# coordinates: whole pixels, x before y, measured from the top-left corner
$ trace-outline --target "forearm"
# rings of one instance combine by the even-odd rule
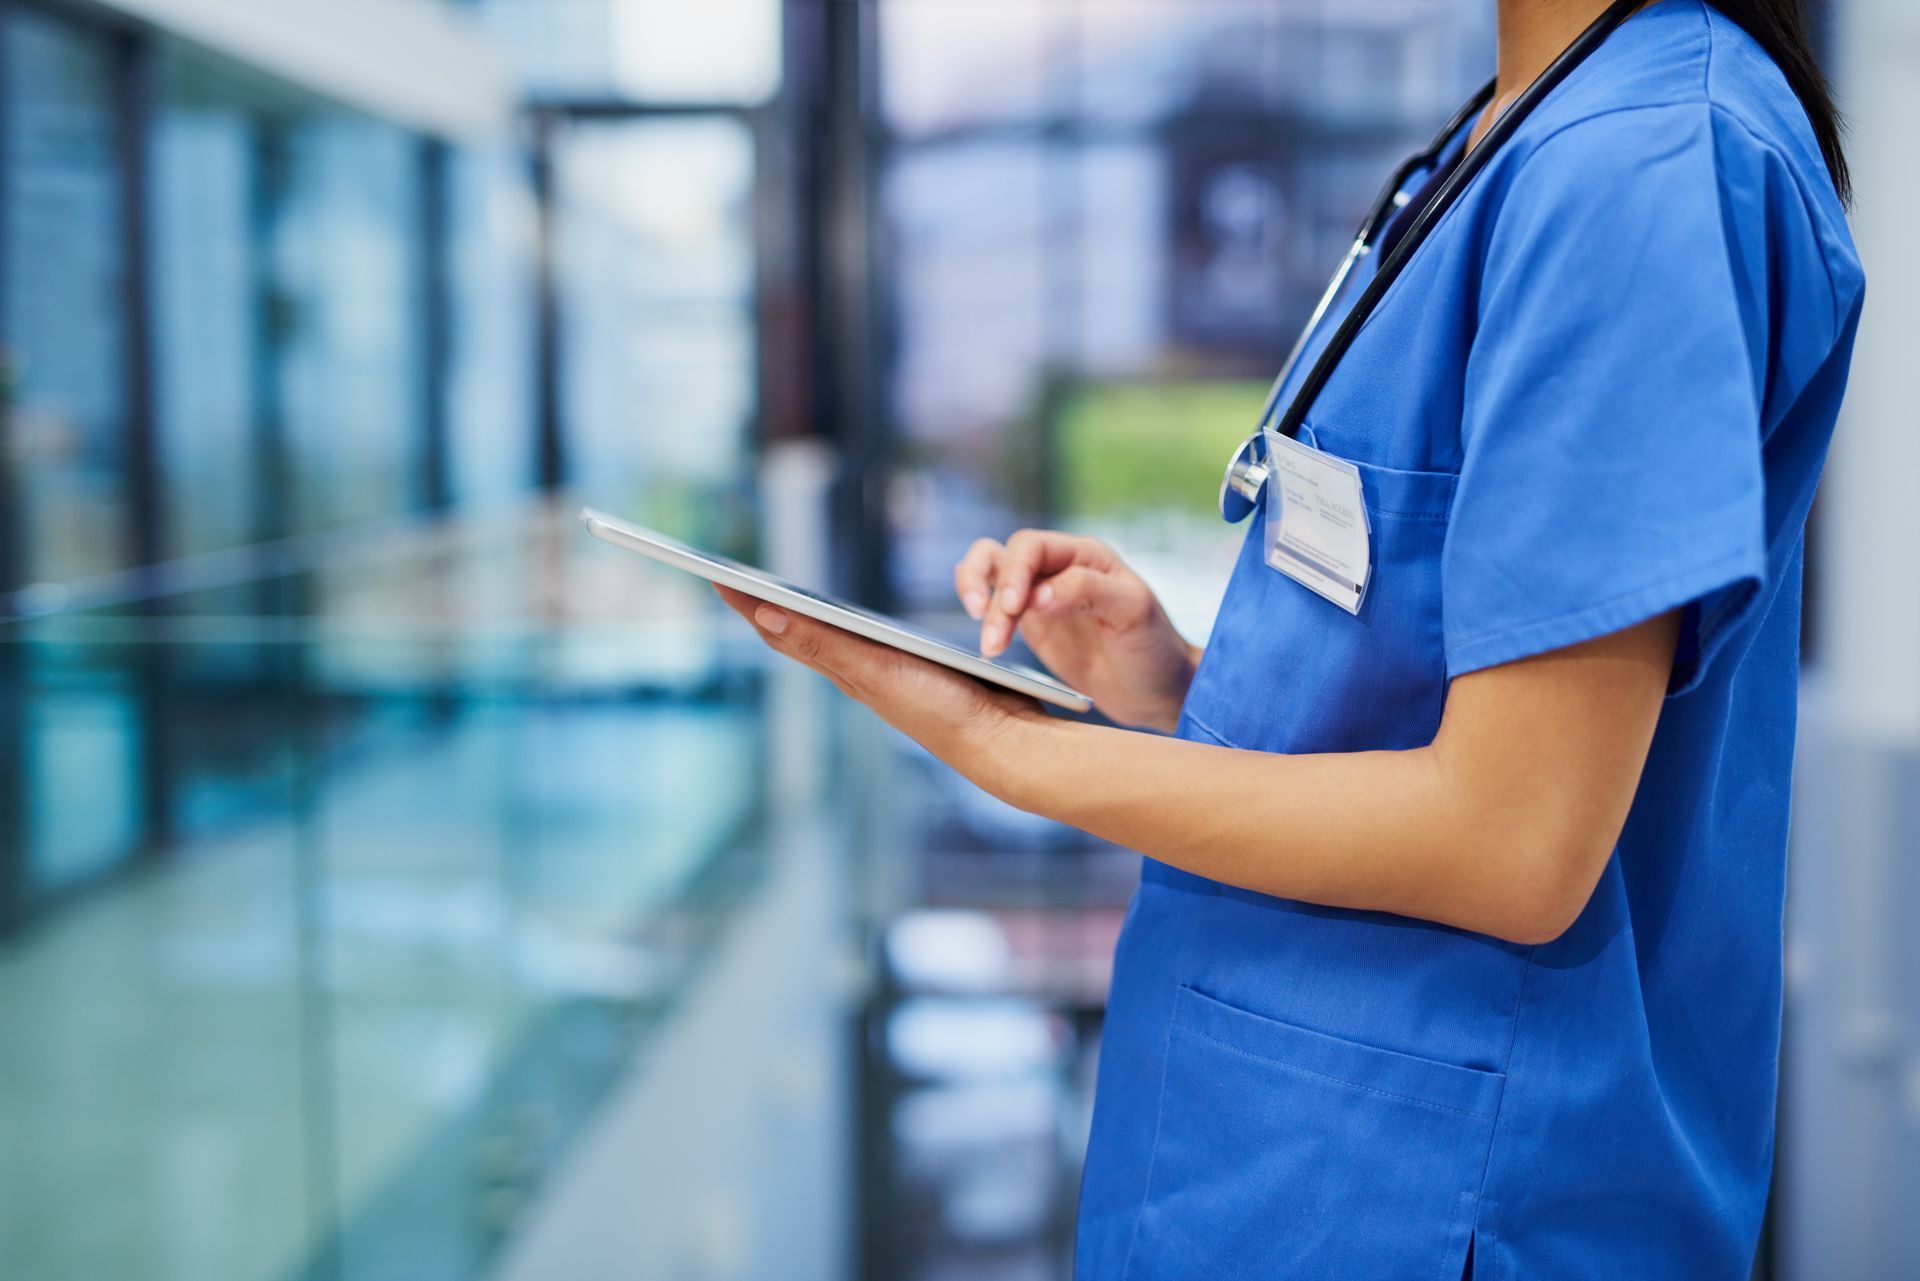
[[[757,626],[769,644],[813,668],[981,786],[1020,807],[1076,826],[1192,872],[1247,889],[1337,907],[1394,912],[1528,943],[1557,937],[1582,911],[1622,829],[1643,769],[1673,662],[1681,618],[1678,610],[1603,638],[1455,678],[1435,740],[1419,750],[1294,756],[1233,750],[1048,718],[1030,702],[938,666],[721,588],[722,596]]]
[[[1500,814],[1462,794],[1441,749],[1289,756],[1238,750],[1039,717],[1022,719],[1002,737],[975,780],[1021,808],[1061,821],[1188,871],[1244,889],[1330,906],[1392,912],[1526,942],[1553,931],[1554,906],[1567,897],[1559,860],[1533,858],[1525,840],[1500,829]]]

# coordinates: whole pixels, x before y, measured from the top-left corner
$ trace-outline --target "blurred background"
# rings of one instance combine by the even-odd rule
[[[697,583],[585,539],[570,513],[585,501],[956,632],[949,567],[971,539],[1041,522],[1100,533],[1142,567],[1191,637],[1204,637],[1238,537],[1211,513],[1221,467],[1377,184],[1492,67],[1490,0],[0,0],[0,1275],[25,1281],[425,1281],[502,1277],[952,1281],[1064,1277],[1111,951],[1138,859],[992,803],[803,674],[778,670]],[[1912,247],[1920,12],[1909,0],[1835,0],[1820,29],[1854,132],[1870,313],[1813,543],[1777,1192],[1756,1275],[1792,1279],[1920,1278],[1920,833],[1920,253]]]

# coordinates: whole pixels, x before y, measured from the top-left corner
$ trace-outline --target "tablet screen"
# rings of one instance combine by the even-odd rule
[[[1024,665],[996,660],[928,634],[905,623],[784,580],[765,571],[591,509],[582,510],[581,519],[597,538],[830,624],[994,683],[1075,711],[1091,710],[1091,700],[1045,673]]]

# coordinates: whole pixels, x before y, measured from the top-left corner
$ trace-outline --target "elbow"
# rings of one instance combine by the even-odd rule
[[[1493,897],[1496,904],[1484,932],[1520,946],[1539,946],[1555,942],[1571,928],[1585,910],[1613,848],[1611,841],[1602,846],[1590,839],[1528,843],[1508,859],[1495,861],[1508,869]]]
[[[1521,946],[1541,946],[1554,942],[1569,930],[1578,916],[1578,912],[1564,912],[1545,908],[1510,913],[1487,932],[1504,941]]]

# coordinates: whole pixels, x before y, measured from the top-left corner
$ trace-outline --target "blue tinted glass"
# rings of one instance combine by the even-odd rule
[[[5,419],[9,438],[0,454],[13,459],[15,521],[26,543],[20,571],[28,581],[56,582],[120,567],[126,563],[123,437],[126,408],[122,186],[117,162],[111,49],[104,39],[32,10],[9,9],[0,42],[5,63],[4,153],[7,159],[1,195],[5,353],[17,391]]]
[[[259,332],[263,301],[256,219],[261,190],[261,123],[244,81],[171,48],[163,62],[162,91],[152,136],[152,259],[155,276],[156,420],[164,497],[163,555],[180,555],[240,545],[258,534],[261,391],[257,374],[263,350]]]
[[[415,504],[421,491],[424,389],[421,150],[414,136],[369,120],[331,113],[297,121],[276,140],[275,202],[270,216],[271,310],[275,398],[284,433],[290,528],[304,532],[403,513]]]
[[[16,386],[0,454],[10,465],[4,492],[10,522],[24,544],[15,572],[28,581],[57,584],[126,564],[124,271],[122,186],[119,178],[111,48],[103,38],[45,14],[11,9],[0,37],[5,63],[4,281],[6,357]],[[23,763],[8,781],[20,827],[1,833],[0,863],[12,863],[17,893],[29,901],[84,883],[129,855],[142,818],[137,713],[127,695],[126,673],[88,664],[55,670],[21,656],[19,672],[33,698],[4,729],[17,735]]]
[[[759,104],[773,97],[781,82],[783,0],[702,0],[697,5],[671,0],[475,0],[483,18],[500,36],[500,45],[529,91],[540,97],[633,101]]]
[[[753,292],[752,204],[754,155],[749,129],[736,119],[698,119],[580,126],[563,135],[558,154],[560,278],[569,481],[584,500],[706,543],[735,541],[711,527],[709,497],[750,481],[748,430],[757,400]]]
[[[496,505],[527,493],[534,481],[535,211],[525,164],[511,151],[474,149],[456,152],[451,163],[451,217],[448,274],[451,356],[448,388],[450,489],[456,502],[469,508]]]

